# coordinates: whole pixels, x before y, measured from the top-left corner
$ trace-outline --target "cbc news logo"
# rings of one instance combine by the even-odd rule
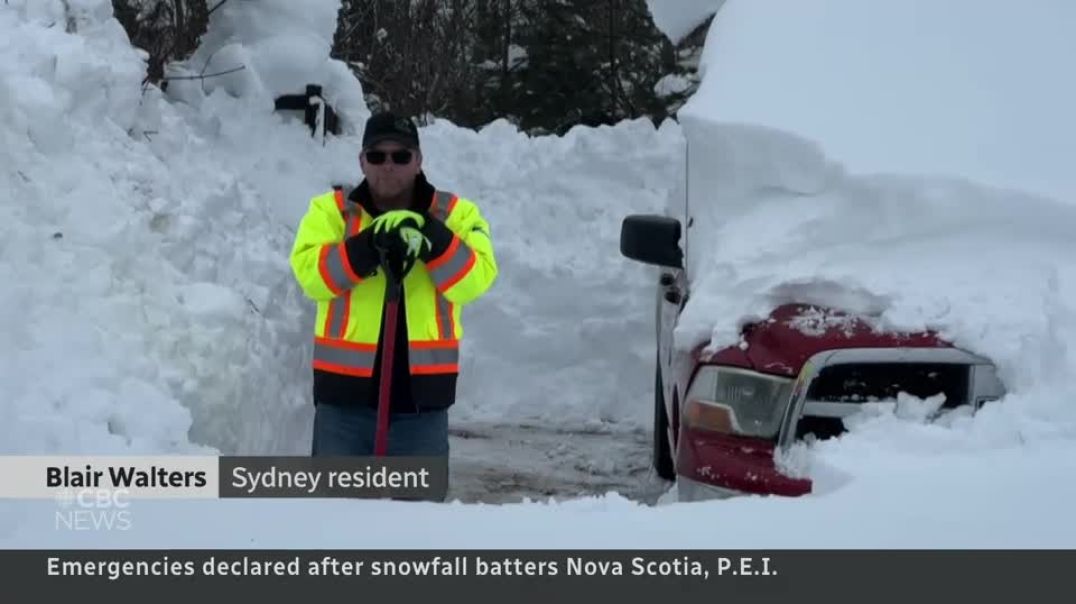
[[[78,531],[126,531],[132,528],[129,494],[128,489],[101,489],[86,488],[82,489],[64,489],[56,492],[56,500],[58,508],[55,513],[54,521],[56,530]]]

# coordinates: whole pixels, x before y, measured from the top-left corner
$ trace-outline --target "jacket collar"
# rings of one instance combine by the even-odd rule
[[[429,211],[436,190],[428,181],[424,173],[420,171],[416,177],[412,200],[409,209],[423,215]],[[374,218],[383,212],[374,204],[367,179],[363,180],[348,196],[348,199],[360,205],[369,214]]]

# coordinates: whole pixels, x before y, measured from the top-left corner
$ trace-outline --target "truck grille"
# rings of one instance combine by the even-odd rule
[[[927,398],[942,393],[946,394],[943,408],[952,408],[968,403],[969,366],[964,364],[942,363],[856,363],[824,367],[812,384],[806,399],[815,401],[857,403],[896,399],[901,392],[921,398]]]
[[[943,392],[946,398],[941,408],[948,409],[969,403],[969,390],[970,374],[968,365],[948,363],[854,363],[825,367],[814,380],[808,393],[807,400],[825,403],[840,403],[852,406],[861,403],[896,399],[901,392],[921,398],[928,398]],[[826,414],[822,417],[806,411],[797,423],[796,438],[801,439],[809,435],[819,439],[831,438],[844,432],[843,420],[839,417]]]

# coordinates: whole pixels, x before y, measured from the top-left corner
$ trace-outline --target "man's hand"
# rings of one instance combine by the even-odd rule
[[[421,229],[425,223],[425,218],[420,214],[410,210],[393,210],[384,213],[375,218],[371,224],[375,234],[379,234],[396,229],[399,227],[408,223],[416,228]]]
[[[371,224],[375,246],[381,250],[390,269],[402,279],[408,273],[424,250],[428,251],[432,244],[422,231],[425,221],[422,215],[409,210],[393,210],[376,217]]]

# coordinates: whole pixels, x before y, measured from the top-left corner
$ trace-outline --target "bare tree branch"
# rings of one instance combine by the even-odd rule
[[[221,1],[212,8],[208,10],[207,17],[212,14],[226,3],[229,1],[227,0],[219,0]]]
[[[163,78],[161,79],[167,81],[178,80],[203,80],[214,77],[225,75],[239,71],[244,70],[246,66],[242,65],[241,66],[224,71],[210,74],[189,76],[172,76]]]

